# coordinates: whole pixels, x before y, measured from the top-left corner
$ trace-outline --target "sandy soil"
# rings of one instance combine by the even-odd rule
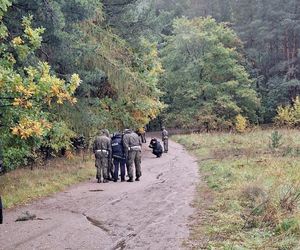
[[[94,180],[74,186],[65,191],[34,203],[5,213],[5,223],[0,226],[0,249],[129,249],[183,249],[182,243],[189,235],[188,225],[189,217],[195,212],[191,206],[196,190],[196,184],[199,179],[196,159],[192,157],[178,144],[170,142],[169,153],[158,159],[147,148],[148,144],[144,146],[142,166],[143,175],[140,182],[128,183],[119,183],[98,184]],[[37,216],[35,220],[20,222],[14,221],[26,211]]]

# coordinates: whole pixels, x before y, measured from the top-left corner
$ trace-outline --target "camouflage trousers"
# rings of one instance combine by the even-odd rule
[[[129,151],[128,154],[127,162],[128,170],[128,174],[129,178],[133,178],[133,165],[135,165],[135,177],[138,178],[142,175],[141,170],[141,151]]]
[[[168,139],[164,139],[166,140],[163,140],[164,148],[164,152],[168,152]]]
[[[102,153],[97,153],[95,154],[96,162],[95,160],[95,165],[97,169],[97,173],[96,178],[101,181],[102,180],[107,180],[109,177],[109,172],[108,174],[109,168],[109,160],[107,155],[103,155]]]

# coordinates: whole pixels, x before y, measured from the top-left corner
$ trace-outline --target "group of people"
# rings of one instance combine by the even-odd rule
[[[140,177],[142,176],[141,163],[142,143],[146,143],[145,132],[140,136],[130,129],[125,129],[123,133],[114,133],[111,138],[108,129],[103,129],[95,139],[93,145],[93,151],[95,155],[95,165],[97,169],[96,179],[98,183],[106,183],[110,181],[118,182],[119,178],[119,169],[120,171],[121,182],[125,181],[126,170],[129,178],[126,182],[140,181]],[[153,149],[153,153],[158,157],[162,157],[163,149],[157,138],[153,138],[150,143],[149,147]],[[162,140],[164,144],[164,152],[168,153],[168,133],[164,127],[162,129]],[[135,168],[135,174],[134,171],[134,166]]]

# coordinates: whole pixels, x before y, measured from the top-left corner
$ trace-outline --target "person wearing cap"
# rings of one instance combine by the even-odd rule
[[[168,132],[163,125],[162,130],[162,139],[164,147],[164,152],[167,153],[168,151]]]
[[[109,131],[105,129],[104,129],[100,131],[100,135],[95,138],[93,145],[93,151],[95,155],[95,165],[97,169],[97,173],[96,177],[98,181],[100,184],[103,180],[103,183],[107,183],[109,180],[109,166],[111,159],[111,151],[112,153],[111,146],[111,141],[109,133]]]
[[[124,132],[123,141],[123,145],[125,154],[127,161],[127,169],[129,178],[126,182],[133,182],[133,165],[135,165],[135,181],[139,181],[142,174],[141,171],[141,157],[142,143],[140,137],[134,132],[127,128]]]

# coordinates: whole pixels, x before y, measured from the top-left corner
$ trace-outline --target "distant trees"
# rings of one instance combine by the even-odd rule
[[[281,1],[277,0],[273,1],[247,1],[241,0],[232,5],[234,11],[235,25],[236,29],[245,43],[248,58],[252,62],[258,82],[258,91],[262,94],[263,112],[262,116],[265,122],[271,122],[275,114],[278,106],[284,104],[290,104],[300,93],[299,81],[300,75],[299,68],[300,64],[299,56],[300,40],[299,36],[300,26],[300,11],[299,2],[294,0]]]
[[[251,77],[255,82],[257,92],[261,99],[261,107],[259,113],[259,123],[271,123],[276,115],[277,106],[283,105],[292,104],[295,97],[300,95],[299,80],[300,76],[299,65],[300,61],[299,58],[300,40],[299,36],[300,12],[299,1],[295,0],[288,0],[284,1],[276,0],[260,0],[254,1],[250,0],[189,0],[185,1],[173,0],[139,0],[127,6],[122,15],[128,27],[135,29],[135,35],[147,34],[152,39],[156,38],[160,43],[160,49],[165,41],[165,35],[169,35],[173,33],[172,24],[174,18],[185,16],[188,18],[199,17],[206,17],[211,16],[219,22],[224,22],[234,30],[244,45],[244,50],[240,52],[244,54],[248,61],[245,66]],[[121,32],[126,34],[126,26]],[[135,13],[131,16],[127,13]]]
[[[243,64],[243,58],[239,51],[241,48],[241,43],[234,31],[222,24],[218,24],[213,18],[198,18],[190,20],[184,18],[182,19],[177,19],[174,24],[174,35],[169,37],[166,42],[166,46],[162,51],[162,56],[165,67],[164,82],[165,101],[168,106],[166,118],[170,124],[180,127],[205,127],[209,129],[228,128],[234,125],[236,116],[240,114],[246,117],[252,122],[257,122],[257,113],[260,103],[256,93],[253,87],[253,83]]]

